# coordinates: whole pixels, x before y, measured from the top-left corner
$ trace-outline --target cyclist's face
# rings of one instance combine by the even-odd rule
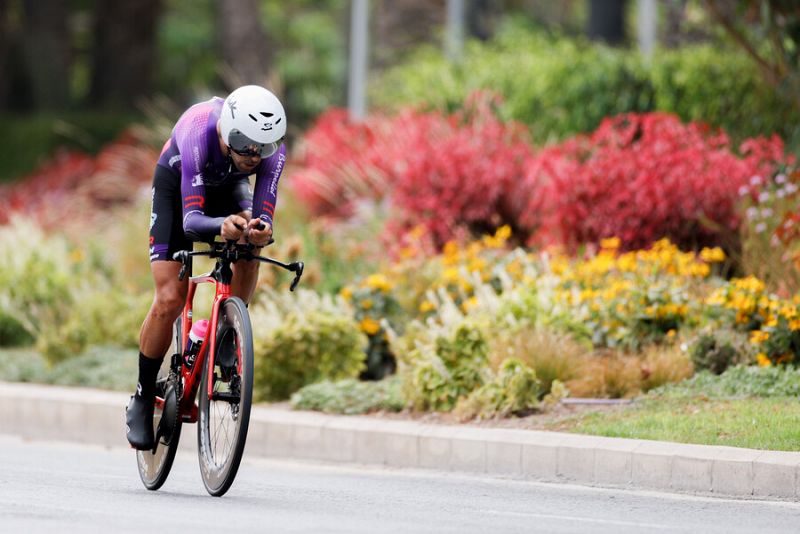
[[[261,161],[260,155],[241,155],[231,150],[230,155],[235,165],[240,172],[249,172],[255,169],[255,168]]]

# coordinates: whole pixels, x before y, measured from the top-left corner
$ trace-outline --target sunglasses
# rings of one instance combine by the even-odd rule
[[[229,149],[233,152],[240,156],[247,157],[259,157],[263,159],[271,156],[276,153],[280,145],[280,141],[269,143],[258,143],[248,138],[240,132],[234,130],[229,137]]]

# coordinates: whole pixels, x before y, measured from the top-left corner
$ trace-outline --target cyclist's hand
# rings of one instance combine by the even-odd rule
[[[230,240],[238,240],[243,234],[245,228],[248,223],[246,219],[238,215],[230,215],[223,222],[221,230],[221,235],[223,239]]]
[[[248,242],[258,247],[266,246],[272,236],[272,228],[270,224],[260,219],[251,219],[248,224],[248,229],[247,238]],[[264,229],[258,231],[258,225],[263,225]]]

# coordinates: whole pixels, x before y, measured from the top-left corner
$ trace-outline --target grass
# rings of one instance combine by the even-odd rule
[[[594,412],[553,423],[547,429],[602,436],[654,440],[711,445],[720,445],[758,449],[789,451],[800,451],[800,401],[795,397],[716,399],[701,396],[676,398],[656,397],[646,399],[615,411]]]
[[[657,388],[631,405],[608,411],[594,411],[545,424],[546,429],[594,435],[712,445],[720,445],[759,449],[793,451],[800,450],[800,369],[789,367],[777,367],[735,366],[718,376],[707,371],[699,372],[687,380]]]

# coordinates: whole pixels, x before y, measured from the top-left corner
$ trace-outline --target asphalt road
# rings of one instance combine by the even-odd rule
[[[31,534],[42,532],[216,532],[312,532],[493,533],[510,532],[585,533],[681,532],[692,533],[771,533],[800,531],[800,503],[744,501],[683,496],[637,491],[611,490],[416,471],[349,467],[245,458],[233,487],[222,499],[208,496],[201,482],[196,456],[180,452],[167,483],[157,492],[146,491],[139,481],[133,451],[62,443],[26,442],[14,437],[0,435],[0,532]]]

